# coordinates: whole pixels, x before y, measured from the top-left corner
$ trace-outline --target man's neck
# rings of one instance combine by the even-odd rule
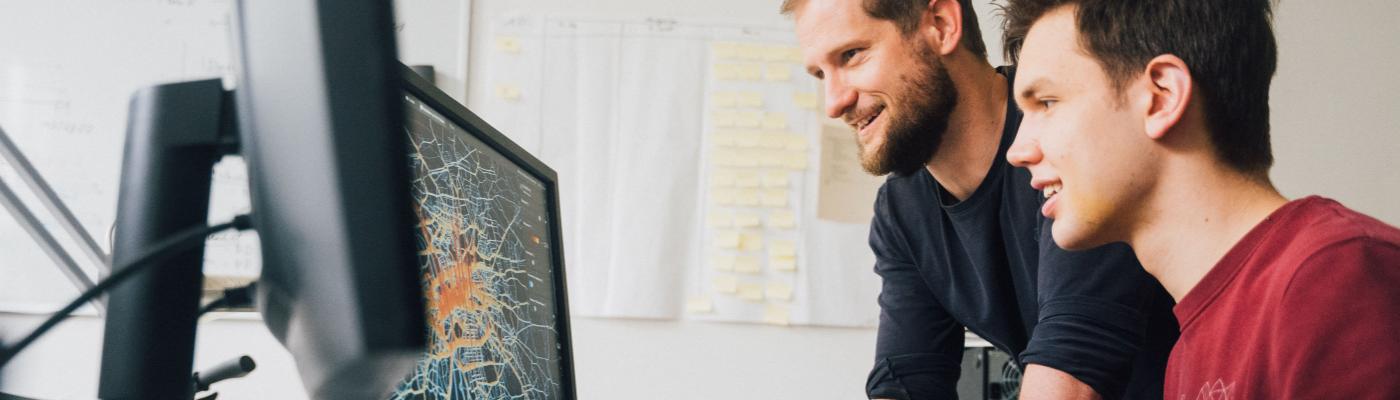
[[[958,91],[959,99],[950,116],[947,129],[937,151],[925,166],[943,189],[960,201],[971,195],[982,182],[996,159],[1006,117],[1007,79],[983,63],[964,79],[954,79],[954,84]]]
[[[1265,178],[1253,179],[1211,163],[1185,163],[1166,165],[1156,194],[1138,214],[1142,222],[1131,234],[1128,242],[1134,249],[1143,267],[1163,285],[1176,301],[1180,301],[1199,283],[1240,240],[1265,219],[1288,201]],[[1211,164],[1193,171],[1193,166]]]

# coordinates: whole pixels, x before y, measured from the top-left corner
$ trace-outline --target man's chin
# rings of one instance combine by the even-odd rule
[[[1063,249],[1074,251],[1091,249],[1108,243],[1107,241],[1098,239],[1094,227],[1077,224],[1072,217],[1070,218],[1063,218],[1055,220],[1052,225],[1052,236],[1056,245]]]

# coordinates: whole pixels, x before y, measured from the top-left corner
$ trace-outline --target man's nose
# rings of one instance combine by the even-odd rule
[[[826,113],[829,118],[840,118],[856,103],[857,97],[857,93],[848,86],[845,83],[839,76],[830,76],[824,80],[825,92],[825,109]]]
[[[1043,157],[1040,147],[1036,131],[1032,125],[1024,121],[1018,131],[1016,138],[1007,153],[1007,160],[1013,165],[1017,167],[1028,167],[1042,161]]]

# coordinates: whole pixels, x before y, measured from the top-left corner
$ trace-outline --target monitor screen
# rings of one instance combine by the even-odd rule
[[[565,399],[567,369],[560,324],[567,311],[560,310],[556,275],[562,274],[551,248],[553,204],[544,181],[432,107],[432,103],[410,93],[405,96],[414,211],[417,215],[417,239],[427,321],[427,350],[415,370],[393,393],[391,399]]]

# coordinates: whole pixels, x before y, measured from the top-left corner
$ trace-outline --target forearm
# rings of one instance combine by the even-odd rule
[[[1091,387],[1067,373],[1048,367],[1036,364],[1028,364],[1021,383],[1020,394],[1020,400],[1038,400],[1042,399],[1067,400],[1100,400],[1101,396]]]

